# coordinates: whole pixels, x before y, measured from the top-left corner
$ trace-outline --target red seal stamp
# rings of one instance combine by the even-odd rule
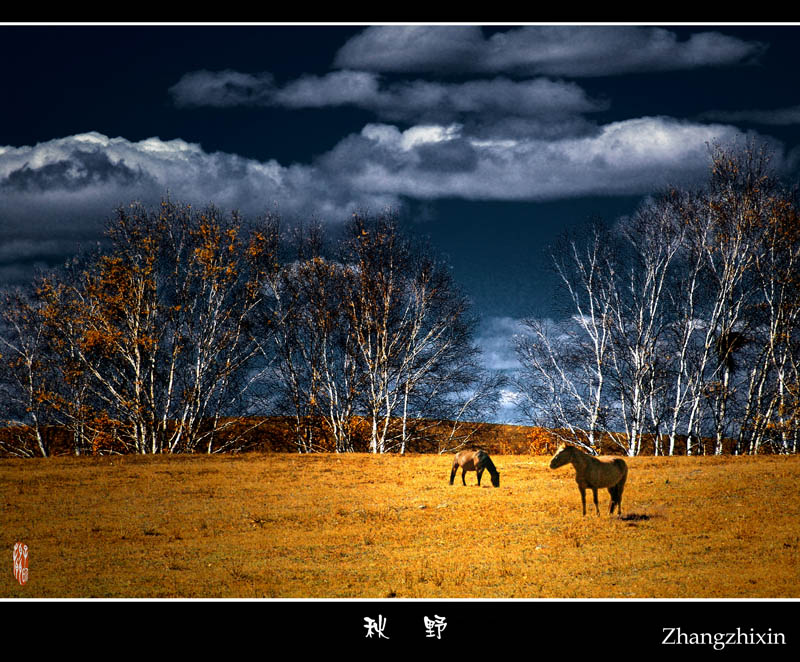
[[[22,585],[26,584],[28,577],[28,557],[29,551],[27,545],[18,541],[14,546],[13,555],[13,573],[16,580]]]

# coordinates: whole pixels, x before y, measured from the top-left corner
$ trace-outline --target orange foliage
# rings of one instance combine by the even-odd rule
[[[526,434],[526,440],[528,444],[528,448],[527,453],[535,455],[549,455],[554,453],[557,449],[559,445],[559,440],[549,429],[538,427],[534,427]]]

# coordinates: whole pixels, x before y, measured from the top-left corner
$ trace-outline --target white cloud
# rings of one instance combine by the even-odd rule
[[[419,124],[403,130],[391,124],[369,123],[361,132],[344,137],[332,150],[309,163],[285,166],[274,160],[261,161],[221,152],[208,153],[199,145],[178,139],[166,140],[154,137],[136,142],[92,132],[21,147],[0,147],[0,237],[5,247],[0,256],[3,274],[20,275],[28,265],[54,263],[61,252],[66,260],[77,241],[96,241],[115,208],[135,200],[154,206],[167,193],[173,200],[199,205],[213,203],[225,210],[237,209],[251,217],[274,210],[288,219],[300,217],[332,221],[345,220],[354,209],[376,212],[389,207],[401,208],[405,199],[429,200],[445,198],[533,201],[592,195],[646,194],[666,185],[691,183],[707,176],[709,142],[744,141],[744,133],[723,124],[701,124],[661,117],[647,117],[608,124],[582,134],[550,137],[504,134],[493,137],[472,134],[461,124]],[[493,347],[491,361],[499,367],[511,365],[507,348]]]
[[[335,71],[322,76],[303,76],[278,88],[269,74],[251,75],[228,71],[216,72],[201,71],[187,74],[169,90],[179,106],[206,106],[227,107],[236,105],[275,106],[290,108],[317,108],[349,105],[369,110],[386,119],[413,121],[429,119],[450,119],[468,115],[487,116],[537,117],[581,114],[606,109],[607,102],[589,99],[581,88],[573,83],[538,78],[524,81],[515,81],[501,77],[457,83],[448,83],[419,80],[382,84],[377,74],[358,71]]]
[[[237,209],[253,214],[277,207],[285,216],[314,214],[323,217],[343,218],[355,208],[379,209],[397,205],[402,195],[426,200],[445,197],[492,200],[538,200],[587,195],[642,194],[668,183],[679,183],[705,174],[708,161],[707,142],[728,142],[742,135],[735,129],[724,125],[703,125],[656,117],[613,123],[583,137],[548,140],[534,138],[495,140],[475,139],[464,133],[460,124],[415,126],[403,131],[393,125],[369,124],[359,133],[344,138],[335,148],[312,163],[284,166],[273,160],[259,161],[225,153],[206,153],[198,144],[155,138],[134,142],[90,132],[26,147],[0,148],[0,207],[4,228],[29,229],[31,225],[61,232],[94,231],[114,207],[134,199],[153,203],[168,192],[173,199],[200,204],[212,202],[225,209]]]
[[[334,66],[346,68],[358,68],[379,71],[429,71],[435,68],[439,71],[460,70],[479,59],[486,46],[480,26],[375,26],[366,29],[343,46],[335,57]]]
[[[368,124],[362,130],[362,136],[382,146],[406,152],[423,145],[440,143],[459,137],[460,125],[454,124],[449,126],[425,125],[412,127],[404,131],[400,131],[396,126],[377,124]]]
[[[408,134],[393,127],[371,125],[361,136],[371,145],[346,141],[337,146],[339,161],[347,160],[341,151],[348,150],[359,167],[344,176],[354,190],[427,199],[452,196],[470,199],[503,200],[539,200],[591,195],[643,194],[667,185],[686,183],[706,174],[709,160],[707,145],[715,141],[726,143],[743,138],[743,134],[733,127],[722,125],[705,125],[659,117],[649,117],[608,124],[592,134],[574,138],[547,140],[533,138],[497,141],[474,140],[457,132],[452,125],[438,132],[427,126],[427,135],[436,136],[437,142],[408,150]],[[450,167],[433,167],[427,162],[443,154],[446,147],[451,150]],[[462,159],[463,167],[459,168],[458,156]]]
[[[4,148],[0,153],[0,189],[3,193],[1,205],[8,214],[12,208],[23,213],[29,201],[39,215],[51,204],[50,215],[72,211],[77,214],[86,209],[87,203],[93,200],[108,214],[112,208],[133,198],[155,200],[169,191],[172,198],[204,204],[211,201],[224,208],[236,208],[256,212],[276,204],[289,213],[302,213],[306,208],[306,201],[313,199],[309,191],[319,194],[321,186],[309,187],[310,174],[302,167],[285,167],[272,160],[263,162],[225,153],[206,153],[200,146],[180,140],[164,141],[154,137],[134,143],[123,138],[109,138],[96,132],[63,138],[26,147]],[[330,200],[343,198],[332,191],[327,197],[328,210],[333,210]],[[346,200],[338,212],[345,215],[349,209]]]
[[[262,162],[230,154],[205,152],[198,146],[179,140],[165,141],[153,138],[137,142],[90,133],[44,142],[33,146],[0,148],[0,281],[5,282],[29,281],[35,268],[64,262],[84,245],[91,245],[102,237],[106,219],[112,216],[115,208],[135,200],[154,207],[165,194],[177,201],[201,206],[212,202],[224,210],[237,209],[251,217],[276,209],[287,218],[315,215],[323,219],[344,220],[354,208],[381,209],[398,202],[393,196],[367,195],[338,187],[335,176],[329,176],[310,166],[282,166],[273,160]]]
[[[523,396],[517,391],[506,389],[501,389],[500,394],[500,404],[501,408],[512,408],[517,406],[522,399]]]
[[[287,84],[273,94],[273,104],[294,108],[307,108],[344,105],[369,106],[375,103],[375,99],[379,96],[379,80],[374,74],[355,71],[331,72],[324,76],[312,76],[308,75]]]
[[[676,70],[736,63],[758,55],[764,49],[761,44],[743,41],[714,31],[697,33],[681,42],[674,32],[662,28],[626,26],[526,26],[495,33],[488,38],[478,26],[372,26],[359,33],[341,48],[334,61],[335,66],[387,72],[412,72],[453,71],[473,73],[515,72],[519,74],[562,76],[598,76],[643,71]]]
[[[513,341],[514,335],[520,333],[523,329],[521,321],[510,317],[489,317],[484,319],[476,336],[476,340],[482,351],[485,365],[489,370],[512,371],[519,368],[519,363],[514,350]]]

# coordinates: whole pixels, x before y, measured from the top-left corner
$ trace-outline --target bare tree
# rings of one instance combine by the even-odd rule
[[[457,290],[445,265],[437,260],[422,245],[415,245],[398,230],[395,218],[390,213],[374,218],[355,215],[348,224],[340,259],[345,266],[344,308],[363,379],[363,407],[370,424],[370,451],[385,452],[395,447],[403,453],[411,437],[410,418],[441,418],[436,415],[446,410],[456,423],[463,422],[463,414],[480,402],[486,402],[489,390],[485,382],[480,389],[481,371],[476,359],[478,351],[471,341],[474,325],[468,314],[468,301]],[[394,431],[398,419],[401,429]]]
[[[46,457],[50,455],[50,444],[45,426],[53,421],[50,409],[47,405],[48,394],[55,380],[49,356],[45,325],[39,310],[40,305],[33,292],[20,288],[14,288],[4,291],[0,305],[0,393],[0,403],[7,423],[14,424],[15,440],[5,445],[0,440],[0,446],[6,453],[26,457],[37,454]]]
[[[588,239],[585,243],[574,237],[564,237],[552,253],[554,268],[560,280],[562,292],[571,309],[570,317],[558,324],[555,338],[551,326],[533,318],[523,321],[529,333],[516,339],[516,351],[522,367],[522,387],[526,398],[535,398],[529,403],[545,417],[537,419],[540,423],[569,430],[571,438],[592,452],[597,453],[600,433],[609,429],[609,411],[606,404],[610,365],[616,280],[613,243],[608,232],[598,221],[587,228]]]
[[[800,326],[800,284],[798,280],[798,261],[800,257],[800,221],[793,195],[779,188],[773,181],[761,189],[767,196],[758,219],[760,233],[758,247],[754,254],[752,269],[753,286],[756,292],[748,312],[750,319],[748,335],[738,334],[729,339],[722,357],[732,371],[742,362],[740,369],[745,374],[742,420],[735,451],[756,453],[763,443],[774,436],[781,451],[797,452],[797,388],[798,330]]]
[[[299,452],[368,450],[374,453],[404,452],[413,441],[441,432],[445,418],[450,427],[447,436],[453,444],[470,436],[482,423],[468,418],[485,413],[493,396],[490,379],[484,378],[478,350],[472,341],[474,326],[467,299],[459,293],[446,266],[422,243],[416,243],[398,229],[395,217],[388,213],[375,217],[356,215],[341,229],[337,242],[319,225],[301,225],[288,235],[293,254],[269,282],[269,294],[263,299],[264,314],[277,322],[270,346],[263,345],[263,361],[272,361],[272,385],[282,394],[281,400],[293,413],[296,447]],[[365,421],[368,429],[365,436],[360,422]]]
[[[361,388],[357,358],[344,307],[345,267],[330,256],[322,227],[317,225],[304,226],[294,229],[291,242],[296,252],[269,280],[269,296],[265,298],[263,314],[275,320],[275,331],[268,344],[262,345],[263,358],[269,361],[273,357],[273,387],[282,392],[281,406],[288,406],[293,412],[296,447],[301,453],[327,449],[323,433],[327,432],[333,439],[333,451],[356,451],[354,418]]]
[[[625,449],[630,456],[640,452],[643,434],[649,431],[654,436],[654,453],[661,453],[660,437],[668,410],[666,402],[668,365],[665,352],[670,276],[681,239],[658,201],[644,203],[631,217],[623,220],[618,230],[623,242],[617,271],[619,282],[611,290],[613,297],[611,309],[613,328],[610,357],[613,368],[611,372],[625,430]]]
[[[795,273],[800,252],[796,201],[772,174],[768,151],[750,144],[743,149],[714,146],[711,150],[711,171],[706,185],[693,190],[674,189],[647,202],[608,234],[589,233],[583,243],[567,242],[555,251],[557,268],[570,305],[570,316],[553,325],[534,319],[527,322],[530,333],[517,344],[529,410],[549,413],[549,423],[586,437],[586,446],[594,446],[591,430],[604,418],[607,431],[617,424],[625,434],[608,435],[632,455],[640,452],[643,435],[651,433],[658,453],[663,432],[670,439],[666,452],[674,454],[678,437],[686,437],[686,453],[705,452],[709,438],[711,452],[720,453],[735,440],[735,452],[755,452],[767,439],[782,449],[796,448],[797,430],[798,319],[800,300]]]

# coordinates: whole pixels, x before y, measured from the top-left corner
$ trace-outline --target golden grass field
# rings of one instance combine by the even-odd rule
[[[467,486],[449,485],[450,455],[305,455],[274,453],[211,456],[117,456],[0,460],[0,543],[7,551],[8,569],[0,571],[0,597],[57,598],[485,598],[800,598],[800,456],[631,458],[622,509],[631,519],[608,517],[609,493],[600,491],[601,517],[595,516],[589,491],[589,513],[583,518],[572,466],[550,471],[547,456],[494,455],[502,477],[501,488],[477,487],[475,473],[467,473]],[[29,544],[29,582],[21,587],[12,576],[11,552],[15,540]]]

